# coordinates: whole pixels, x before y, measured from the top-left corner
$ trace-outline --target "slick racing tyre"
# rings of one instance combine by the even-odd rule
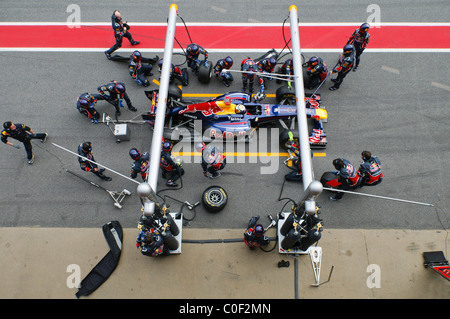
[[[198,80],[202,83],[207,84],[210,82],[212,75],[213,68],[212,63],[206,60],[200,64],[198,71]]]
[[[202,203],[206,210],[212,213],[216,213],[224,209],[227,203],[228,199],[227,194],[223,188],[219,186],[211,186],[204,191],[202,195]]]
[[[276,99],[279,104],[290,105],[295,105],[296,101],[295,90],[293,83],[291,87],[291,89],[288,85],[284,85],[278,88],[276,92]]]
[[[284,129],[280,134],[279,139],[279,145],[284,149],[290,149],[291,142],[289,138],[289,130]],[[295,144],[299,145],[299,141],[298,130],[292,130],[294,142]]]
[[[167,245],[170,250],[174,250],[178,249],[179,245],[179,243],[178,241],[170,231],[166,231],[164,235],[162,235],[163,239],[163,243]]]
[[[182,91],[178,86],[174,85],[169,85],[168,90],[168,97],[172,99],[177,101],[181,101],[182,97]]]

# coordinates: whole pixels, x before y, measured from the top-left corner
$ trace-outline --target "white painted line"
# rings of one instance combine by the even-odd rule
[[[255,23],[222,23],[216,22],[212,23],[200,22],[188,23],[187,21],[186,26],[226,26],[224,27],[233,26],[282,26],[282,23],[263,23],[259,22]],[[374,27],[395,26],[427,26],[431,27],[446,26],[450,26],[450,23],[430,22],[425,23],[409,22],[389,22],[387,23],[381,23],[373,24]],[[73,26],[73,23],[61,22],[0,22],[0,26],[49,26],[53,25],[58,26]],[[322,22],[320,23],[299,23],[299,26],[360,26],[362,22],[344,22],[340,23]],[[86,26],[111,26],[111,22],[77,22],[77,25]],[[167,23],[161,22],[162,23],[134,22],[128,21],[130,25],[141,26],[167,26]],[[184,23],[177,23],[177,26],[184,26]]]
[[[214,6],[212,6],[211,9],[222,13],[226,13],[227,11],[226,9]]]
[[[382,70],[390,72],[396,74],[400,74],[400,71],[397,69],[389,67],[383,65],[381,68]]]
[[[435,87],[449,91],[450,91],[450,86],[445,85],[437,82],[432,82],[431,85]]]
[[[109,48],[65,48],[23,47],[0,47],[0,52],[103,52]],[[419,48],[415,49],[403,49],[365,49],[364,53],[450,53],[450,49],[423,49]],[[222,53],[226,52],[233,53],[238,53],[261,52],[265,53],[269,50],[273,49],[273,47],[267,48],[255,49],[251,48],[245,49],[230,49],[226,48],[222,49],[208,49],[208,53]],[[342,53],[342,48],[330,49],[312,48],[314,49],[303,49],[302,53]],[[139,51],[144,52],[163,52],[164,48],[139,48]],[[115,51],[119,54],[122,52],[133,52],[137,48],[121,48],[120,51]],[[184,53],[182,49],[174,49],[173,51],[177,53]],[[282,48],[274,48],[278,51],[282,51]]]

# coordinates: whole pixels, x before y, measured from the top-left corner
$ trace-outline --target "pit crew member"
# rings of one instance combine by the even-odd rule
[[[334,86],[330,87],[329,90],[333,91],[338,89],[342,83],[345,76],[349,73],[353,66],[355,58],[355,50],[352,44],[346,44],[343,49],[343,53],[335,67],[333,68],[332,73],[338,73],[337,78],[330,80],[334,82]]]
[[[252,250],[253,250],[261,246],[265,246],[269,244],[269,238],[264,235],[265,231],[263,226],[261,224],[257,224],[257,220],[258,221],[260,217],[258,216],[253,216],[249,222],[249,223],[245,232],[244,233],[244,241],[247,246]]]
[[[186,56],[187,66],[190,67],[195,74],[198,75],[198,71],[201,62],[198,55],[202,54],[205,56],[205,60],[209,59],[208,58],[208,52],[202,47],[197,44],[193,43],[192,43],[187,46],[186,51]]]
[[[381,168],[381,162],[377,157],[372,155],[370,151],[364,151],[360,154],[363,161],[360,165],[359,172],[362,177],[361,186],[372,186],[377,185],[382,182],[383,178],[383,174]]]
[[[147,152],[142,153],[136,148],[132,148],[129,152],[130,157],[134,161],[131,167],[131,170],[130,177],[134,179],[136,178],[138,174],[141,174],[142,180],[146,181],[148,175],[149,163],[149,153]]]
[[[121,13],[117,10],[115,10],[111,17],[112,24],[112,28],[114,32],[114,35],[116,42],[111,48],[104,52],[107,58],[110,59],[113,52],[119,49],[122,45],[123,37],[126,37],[129,41],[131,45],[136,45],[141,42],[133,40],[131,33],[127,30],[131,29],[127,23],[122,21]]]
[[[164,245],[162,236],[158,230],[152,228],[145,231],[140,231],[136,240],[136,247],[143,255],[152,257],[156,257],[161,255],[166,256],[170,254],[169,248]]]
[[[104,168],[100,169],[98,168],[97,164],[93,163],[95,160],[92,151],[92,143],[88,141],[79,145],[77,150],[78,154],[82,157],[78,157],[78,159],[80,166],[81,170],[88,172],[91,172],[96,175],[103,180],[108,181],[112,181],[111,177],[106,176],[102,173],[106,170]]]
[[[223,169],[226,165],[226,158],[222,152],[218,148],[214,146],[208,146],[207,148],[205,142],[199,142],[196,146],[197,152],[201,152],[202,160],[201,164],[203,171],[203,175],[212,179],[221,176],[219,171]],[[212,175],[208,176],[208,171]]]
[[[143,58],[139,50],[135,50],[130,57],[129,64],[128,66],[130,75],[138,84],[147,87],[151,84],[150,83],[146,76],[151,76],[154,74],[150,72],[153,70],[153,65],[148,63],[153,63],[158,60],[158,56],[154,59]],[[146,63],[148,64],[142,64]]]
[[[162,177],[165,178],[169,177],[167,181],[166,185],[170,187],[176,187],[179,185],[175,183],[184,173],[184,169],[181,166],[181,162],[175,161],[175,157],[171,153],[173,147],[172,143],[166,141],[163,143],[162,150],[161,154],[160,167],[162,171]]]
[[[229,87],[231,83],[234,79],[231,73],[225,71],[230,69],[233,65],[233,59],[229,56],[226,57],[218,60],[215,65],[213,69],[214,73],[217,77],[222,79],[223,83],[226,87]]]
[[[246,58],[241,63],[241,71],[243,71],[242,76],[243,86],[242,90],[245,91],[247,90],[247,85],[249,88],[249,93],[253,93],[254,87],[255,73],[261,72],[254,60],[250,58]],[[254,97],[257,100],[262,100],[265,96],[265,91],[264,82],[260,76],[258,76],[259,81],[260,85],[260,90],[258,95]]]
[[[327,78],[328,74],[328,68],[327,66],[320,57],[314,56],[309,59],[308,63],[308,67],[306,71],[307,75],[309,76],[308,89],[312,89],[316,87],[320,84]]]
[[[77,108],[80,113],[86,116],[93,121],[92,122],[92,123],[97,124],[100,117],[100,115],[95,108],[99,95],[97,94],[91,94],[86,92],[86,93],[81,94],[77,99]]]
[[[27,161],[31,166],[34,162],[34,157],[32,149],[31,139],[40,139],[43,144],[46,140],[48,135],[47,133],[36,133],[28,126],[19,123],[15,124],[10,121],[6,121],[3,125],[3,129],[1,133],[1,141],[6,144],[14,147],[19,149],[20,147],[7,140],[10,138],[13,138],[23,143],[27,154]]]
[[[370,35],[367,31],[371,28],[370,27],[369,23],[363,23],[359,28],[355,30],[348,40],[347,44],[351,44],[354,46],[355,50],[355,64],[353,70],[353,71],[357,71],[360,61],[360,57],[363,52],[368,44],[369,43]]]
[[[98,95],[97,100],[105,100],[112,104],[115,107],[117,116],[121,114],[120,109],[122,106],[122,99],[126,99],[125,100],[129,109],[134,112],[138,110],[133,106],[129,97],[126,91],[125,84],[121,82],[113,81],[105,85],[99,86],[97,89],[100,94]],[[109,93],[109,95],[106,94]]]
[[[333,160],[333,164],[337,172],[333,172],[338,176],[341,183],[341,189],[346,190],[352,189],[356,189],[360,185],[361,181],[361,177],[358,171],[347,159],[338,158]],[[330,197],[330,200],[336,201],[341,199],[344,195],[344,192],[338,192],[334,197]]]

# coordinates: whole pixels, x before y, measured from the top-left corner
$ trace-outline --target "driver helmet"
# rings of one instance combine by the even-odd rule
[[[363,34],[367,32],[368,31],[370,27],[369,23],[363,23],[359,28],[359,32]]]
[[[129,153],[130,157],[134,160],[136,160],[140,159],[141,155],[140,151],[136,148],[131,148],[133,149],[130,149]]]
[[[136,62],[140,62],[142,60],[142,56],[140,52],[137,50],[135,50],[132,54],[133,60]]]
[[[260,224],[258,224],[255,226],[254,233],[256,237],[261,237],[264,233],[264,229],[262,225]]]
[[[168,142],[164,142],[163,145],[162,150],[165,152],[169,152],[171,151],[173,146],[172,143]]]
[[[349,55],[353,50],[353,46],[350,44],[348,44],[344,46],[343,50],[343,54],[345,55]]]
[[[314,67],[318,64],[319,60],[317,56],[314,56],[310,58],[308,62],[309,67],[313,68]]]
[[[224,63],[227,69],[228,67],[228,69],[231,68],[233,65],[233,59],[229,56],[228,56],[224,59]]]
[[[200,142],[196,144],[196,148],[197,152],[201,152],[206,148],[206,144],[204,142]]]
[[[241,105],[236,105],[235,109],[235,113],[238,114],[245,114],[246,110],[246,107],[244,105],[240,104]]]

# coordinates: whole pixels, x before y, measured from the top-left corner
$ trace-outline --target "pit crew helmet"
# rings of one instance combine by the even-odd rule
[[[122,96],[125,92],[125,88],[124,85],[123,85],[119,83],[118,83],[116,84],[115,84],[114,88],[115,92],[121,94]]]
[[[349,44],[348,44],[344,46],[343,49],[343,54],[345,55],[349,55],[353,50],[353,45]]]
[[[190,48],[189,52],[188,50],[189,55],[194,56],[198,55],[199,53],[199,46],[195,44],[193,44]]]
[[[172,143],[168,142],[164,142],[163,145],[162,150],[165,152],[169,152],[171,151],[173,146]]]
[[[268,66],[273,67],[276,65],[276,59],[274,57],[270,57],[267,61]]]
[[[142,60],[142,56],[140,52],[141,51],[135,50],[132,54],[133,60],[136,62],[140,62]]]
[[[227,56],[224,60],[224,62],[227,69],[228,67],[228,69],[232,67],[233,65],[233,59],[229,56]]]
[[[369,30],[370,26],[369,23],[363,23],[359,28],[359,32],[361,33],[365,33]]]
[[[82,99],[81,99],[78,101],[80,106],[84,108],[88,108],[90,106],[90,102],[86,99],[84,98]]]
[[[134,160],[136,160],[140,159],[141,155],[140,151],[138,149],[134,148],[133,148],[131,149],[130,149],[129,153],[130,157]]]
[[[201,152],[202,151],[206,148],[206,144],[204,142],[200,142],[196,144],[196,148],[197,152]]]
[[[261,237],[264,233],[264,229],[262,225],[260,224],[258,224],[255,226],[254,233],[256,237]]]
[[[314,67],[318,64],[319,60],[317,56],[314,56],[310,58],[308,62],[309,67],[313,68]]]

